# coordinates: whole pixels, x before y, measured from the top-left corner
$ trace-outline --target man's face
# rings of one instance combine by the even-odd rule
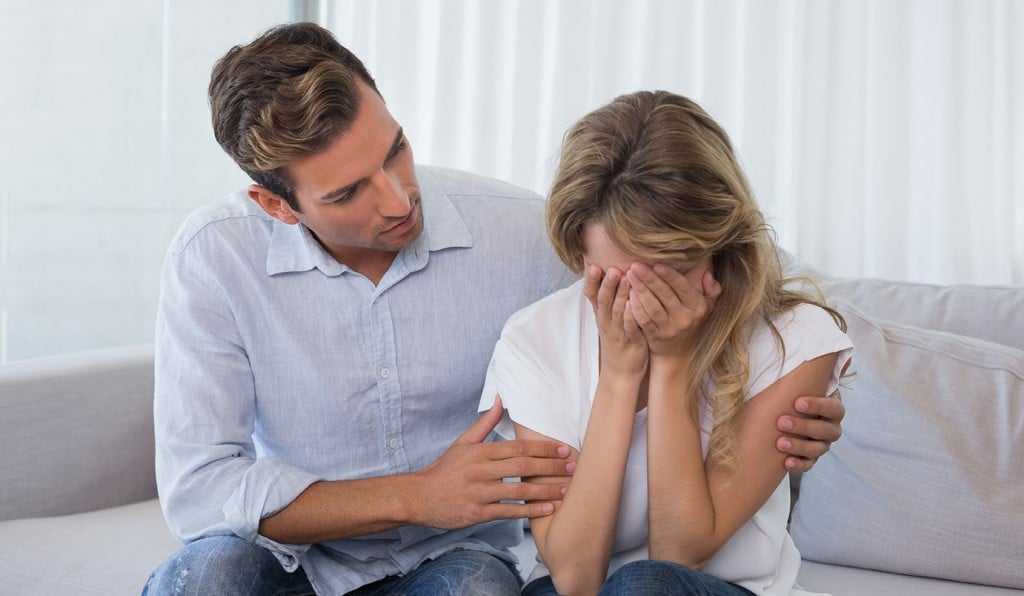
[[[380,97],[360,81],[361,100],[356,118],[351,127],[324,150],[295,162],[288,169],[295,183],[294,196],[301,211],[295,211],[281,201],[277,213],[267,210],[275,217],[287,223],[300,222],[309,228],[325,249],[337,260],[358,271],[368,263],[390,262],[395,253],[410,245],[424,229],[420,193],[415,175],[412,152],[401,128],[391,115]]]

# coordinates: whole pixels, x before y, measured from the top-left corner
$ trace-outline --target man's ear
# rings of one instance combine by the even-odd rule
[[[248,189],[247,194],[254,201],[269,215],[274,218],[287,224],[294,225],[299,221],[290,205],[282,198],[266,188],[256,184],[251,184]]]

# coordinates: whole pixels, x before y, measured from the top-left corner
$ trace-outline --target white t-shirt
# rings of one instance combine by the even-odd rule
[[[499,393],[508,412],[496,430],[502,437],[514,438],[512,421],[580,450],[598,380],[599,362],[598,332],[592,308],[582,292],[582,280],[515,313],[506,324],[490,362],[479,410],[487,410]],[[801,558],[786,530],[789,507],[789,477],[783,479],[763,507],[726,543],[706,565],[703,571],[740,585],[757,594],[785,595],[806,593],[794,587]],[[749,347],[750,373],[744,397],[750,399],[804,362],[827,353],[840,352],[827,392],[833,392],[852,351],[852,344],[824,310],[804,303],[773,321],[785,342],[785,360],[767,324],[755,330]],[[636,414],[609,574],[627,562],[648,558],[647,488],[646,473],[647,409]],[[710,409],[701,404],[702,448],[706,458],[710,426]],[[548,574],[547,568],[540,561],[530,579]]]

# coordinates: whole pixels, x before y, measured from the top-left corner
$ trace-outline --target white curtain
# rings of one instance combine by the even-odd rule
[[[393,112],[406,128],[419,161],[490,174],[544,193],[556,162],[560,136],[576,117],[622,93],[644,88],[668,89],[695,98],[729,130],[761,204],[779,234],[780,244],[811,264],[835,275],[861,275],[937,283],[1024,284],[1024,3],[1011,0],[419,0],[340,0],[323,4],[319,17],[368,64]]]

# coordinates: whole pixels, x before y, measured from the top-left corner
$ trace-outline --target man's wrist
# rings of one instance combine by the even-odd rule
[[[426,513],[424,509],[422,495],[426,494],[425,485],[426,479],[421,473],[411,473],[391,477],[395,484],[390,492],[391,507],[390,505],[390,513],[394,521],[402,525],[413,525],[426,526]]]

